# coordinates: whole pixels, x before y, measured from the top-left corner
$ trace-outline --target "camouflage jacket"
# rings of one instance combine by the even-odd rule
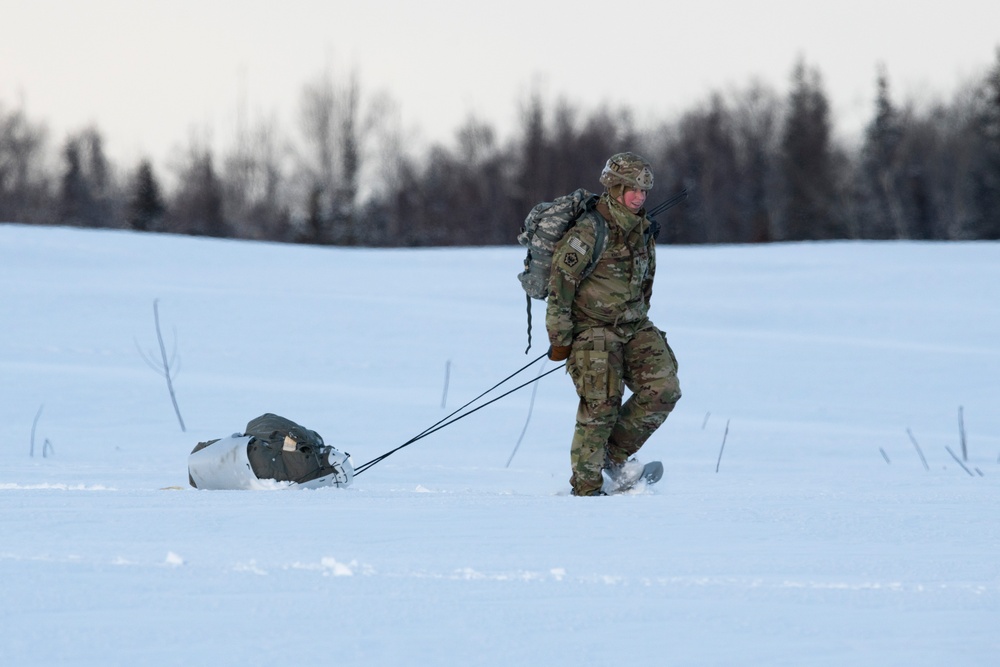
[[[546,325],[551,345],[569,346],[578,333],[593,327],[646,323],[655,269],[655,250],[649,223],[642,211],[636,216],[604,192],[594,212],[581,218],[560,241],[553,254],[546,318]],[[606,249],[591,274],[583,279],[579,278],[592,257],[596,236],[594,223],[590,215],[602,215],[608,222],[608,240]]]

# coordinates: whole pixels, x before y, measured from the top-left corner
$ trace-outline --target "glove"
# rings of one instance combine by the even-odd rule
[[[548,358],[553,361],[561,361],[565,360],[569,357],[571,350],[571,346],[566,346],[550,345],[548,352]]]

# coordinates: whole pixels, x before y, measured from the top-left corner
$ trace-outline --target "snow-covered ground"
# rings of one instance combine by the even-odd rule
[[[522,390],[394,454],[341,490],[229,492],[187,489],[186,457],[196,442],[240,431],[251,418],[272,411],[314,429],[360,464],[406,441],[544,351],[543,308],[535,304],[535,346],[527,357],[519,248],[399,250],[321,248],[0,224],[0,583],[0,662],[4,665],[632,665],[996,665],[1000,651],[1000,243],[837,243],[728,247],[660,247],[653,316],[678,354],[684,399],[641,456],[665,462],[665,479],[642,493],[590,500],[566,496],[575,394],[562,371],[541,380],[526,434],[509,468],[505,467],[527,419],[532,390]],[[158,353],[153,317],[155,298],[168,348],[177,353],[176,395],[188,431],[182,433],[164,382],[139,354]],[[958,411],[962,406],[968,442],[968,475],[945,448],[961,457]],[[542,361],[515,379],[532,379]]]

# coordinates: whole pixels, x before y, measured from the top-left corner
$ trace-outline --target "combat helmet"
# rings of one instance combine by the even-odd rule
[[[600,176],[600,183],[609,189],[615,186],[622,186],[647,190],[651,189],[653,185],[653,175],[649,164],[643,157],[631,152],[624,152],[613,155],[607,162]]]

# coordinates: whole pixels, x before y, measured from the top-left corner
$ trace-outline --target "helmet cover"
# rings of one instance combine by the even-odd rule
[[[640,156],[631,152],[624,152],[613,155],[607,162],[600,176],[600,183],[608,188],[618,185],[645,190],[651,189],[653,185],[653,175],[648,162]]]

